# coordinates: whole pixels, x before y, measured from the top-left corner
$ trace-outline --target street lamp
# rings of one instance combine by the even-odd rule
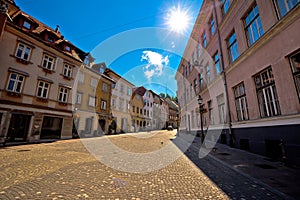
[[[201,131],[201,142],[203,145],[204,139],[203,124],[203,114],[205,111],[203,103],[203,100],[200,94],[198,97],[199,111],[200,115]]]

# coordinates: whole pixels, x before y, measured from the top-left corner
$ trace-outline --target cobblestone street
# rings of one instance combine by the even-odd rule
[[[68,140],[49,143],[16,146],[1,148],[0,185],[0,199],[80,199],[84,198],[97,199],[224,199],[229,198],[191,162],[184,156],[182,156],[174,162],[164,168],[147,173],[130,173],[118,171],[101,163],[90,154],[80,140]],[[111,142],[122,147],[128,151],[142,152],[153,151],[157,148],[167,144],[170,141],[168,136],[161,134],[156,134],[149,138],[139,138],[127,135],[113,136],[108,136]],[[91,139],[82,139],[95,141],[106,140],[106,137]],[[160,159],[164,159],[162,154]]]
[[[192,146],[187,153],[193,155],[191,161],[177,147],[182,147],[185,142],[177,139],[174,144],[175,131],[161,131],[148,133],[130,134],[78,140],[66,140],[47,143],[25,145],[5,147],[0,149],[0,199],[82,199],[86,198],[93,199],[230,199],[281,199],[277,195],[258,185],[251,180],[223,166],[208,157],[204,159],[196,159],[198,154]],[[214,171],[213,175],[219,186],[207,177],[203,171]],[[159,156],[160,160],[147,160],[140,157],[147,157],[152,152]],[[116,147],[133,156],[132,160],[121,153],[114,151]],[[193,162],[201,165],[204,170],[200,170]],[[139,155],[140,162],[134,159],[135,155]],[[115,165],[107,164],[107,160],[112,161]],[[108,141],[113,148],[105,146]],[[123,166],[128,166],[128,171],[124,170]],[[137,168],[132,168],[133,163]],[[164,148],[167,151],[159,151]],[[165,162],[167,160],[173,162]]]

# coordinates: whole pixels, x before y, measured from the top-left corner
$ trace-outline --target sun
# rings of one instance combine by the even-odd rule
[[[190,18],[187,10],[185,11],[180,8],[180,6],[176,7],[173,7],[168,13],[166,19],[166,23],[171,30],[179,33],[183,33],[183,32],[187,31],[190,22]]]

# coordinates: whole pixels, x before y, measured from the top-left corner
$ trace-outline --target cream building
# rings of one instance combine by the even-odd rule
[[[105,74],[114,80],[115,80],[116,84],[115,83],[112,89],[111,103],[111,107],[112,113],[115,123],[116,121],[116,132],[119,133],[130,132],[134,131],[132,127],[132,119],[130,113],[130,103],[134,85],[122,77],[112,70],[108,68],[106,68],[104,72],[104,74]]]
[[[49,139],[72,138],[72,129],[73,125],[72,114],[72,95],[75,77],[80,66],[85,56],[84,52],[65,39],[61,34],[58,27],[54,30],[20,10],[13,1],[1,1],[0,25],[1,29],[0,40],[0,71],[1,75],[0,84],[0,136],[2,141],[29,141],[39,139]]]

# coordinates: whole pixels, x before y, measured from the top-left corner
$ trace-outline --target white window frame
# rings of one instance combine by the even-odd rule
[[[234,87],[234,92],[236,108],[238,122],[239,121],[249,120],[248,110],[246,94],[244,84],[243,82]]]
[[[36,94],[36,95],[38,98],[47,99],[49,94],[50,88],[50,83],[48,82],[39,80],[38,83]]]
[[[77,92],[76,97],[76,104],[81,104],[82,100],[82,98],[83,94],[79,92]]]
[[[81,71],[79,71],[79,73],[78,78],[80,83],[84,83],[84,81],[85,77],[83,72]]]
[[[51,56],[47,54],[44,54],[43,56],[42,63],[42,67],[45,69],[52,71],[54,71],[55,65],[56,60],[55,57]]]
[[[95,78],[91,77],[91,79],[90,84],[92,88],[96,88],[97,86],[98,80]]]
[[[22,75],[17,73],[11,72],[9,76],[9,79],[7,83],[7,88],[6,86],[7,91],[17,93],[21,93],[22,91],[25,79],[25,76]],[[9,88],[10,84],[11,82],[12,84],[12,89]],[[14,78],[12,78],[12,74],[13,75],[17,76]],[[19,79],[22,78],[22,80]]]
[[[108,92],[108,87],[107,83],[104,83],[103,81],[102,88],[103,93],[104,92]]]
[[[280,115],[280,110],[278,97],[275,84],[274,78],[272,72],[272,68],[270,67],[265,70],[259,73],[254,76],[254,80],[256,85],[256,90],[258,101],[259,106],[260,114],[262,118],[270,117]]]
[[[95,107],[96,105],[96,97],[94,96],[89,96],[88,105],[91,107]]]
[[[19,42],[16,50],[15,56],[20,59],[27,61],[29,61],[31,54],[32,48],[29,46],[23,43]]]
[[[107,105],[106,107],[107,103],[105,100],[101,100],[101,108],[102,110],[106,110],[107,109]]]
[[[64,87],[59,87],[58,101],[63,103],[67,103],[68,99],[69,89],[68,89]]]
[[[127,87],[127,95],[130,96],[131,94],[131,88],[129,87]]]
[[[63,75],[66,77],[70,77],[68,78],[72,77],[73,68],[74,67],[70,65],[66,63],[65,62],[63,70]]]

